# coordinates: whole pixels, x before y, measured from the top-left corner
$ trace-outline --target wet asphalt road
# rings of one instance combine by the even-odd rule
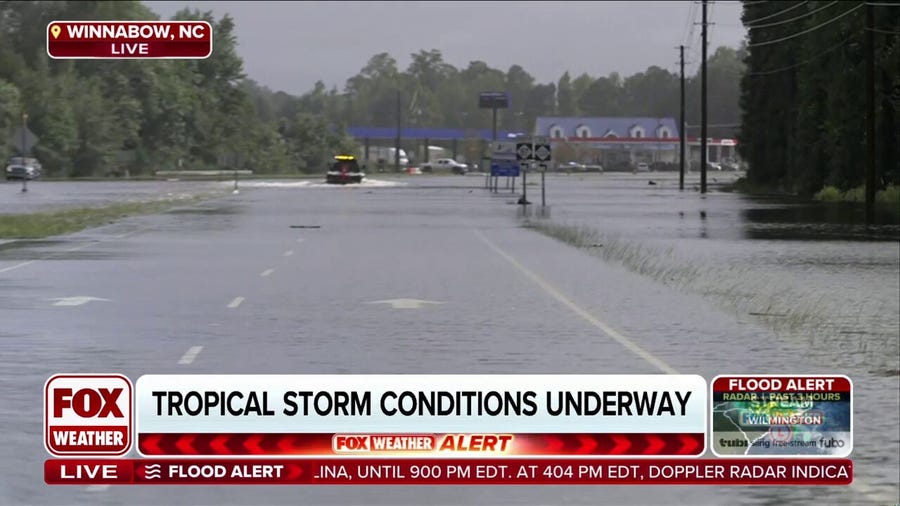
[[[2,449],[1,504],[307,504],[767,504],[777,502],[829,504],[883,504],[897,501],[897,377],[850,374],[856,384],[856,485],[841,489],[668,487],[217,487],[48,487],[42,483],[41,394],[45,378],[56,372],[122,372],[133,379],[148,373],[657,373],[664,369],[704,375],[769,372],[842,373],[808,353],[810,343],[787,341],[758,321],[719,310],[707,300],[660,284],[520,226],[512,194],[491,195],[481,188],[482,177],[423,178],[404,186],[321,187],[313,183],[244,184],[243,192],[160,215],[140,217],[50,241],[6,243],[0,250],[0,369],[4,406],[0,417],[9,437]],[[552,295],[557,293],[648,351],[652,359],[634,354]],[[442,302],[415,310],[395,310],[369,301],[410,297]],[[75,307],[53,306],[50,298],[88,296],[106,299]],[[190,364],[178,363],[196,345],[203,348]],[[319,229],[295,229],[290,225],[315,225]],[[879,427],[866,427],[871,419],[878,419]]]
[[[0,214],[13,214],[52,211],[66,208],[99,206],[117,202],[133,202],[163,199],[174,200],[227,187],[228,183],[201,181],[143,181],[139,182],[119,181],[37,181],[27,182],[27,192],[21,192],[22,183],[18,181],[0,181]]]

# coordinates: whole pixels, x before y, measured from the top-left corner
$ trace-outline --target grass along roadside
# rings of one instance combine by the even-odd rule
[[[825,202],[865,202],[865,188],[861,186],[844,191],[832,186],[826,186],[814,195],[814,200]],[[888,204],[896,206],[900,203],[900,186],[894,185],[890,185],[886,189],[876,192],[876,202],[880,204]]]
[[[674,248],[658,248],[612,234],[607,234],[588,226],[538,220],[526,222],[525,227],[580,249],[607,262],[619,265],[630,271],[676,289],[706,297],[713,304],[742,318],[751,317],[790,340],[805,339],[812,345],[825,339],[837,348],[856,349],[858,359],[875,368],[895,369],[888,359],[898,353],[898,341],[889,337],[897,329],[892,324],[889,329],[881,323],[867,320],[858,301],[839,301],[815,287],[786,286],[779,272],[762,272],[751,267],[742,265],[712,266],[700,261],[676,255]],[[850,342],[845,333],[866,328],[871,335],[869,339]],[[885,311],[889,311],[890,304],[885,303]]]
[[[20,214],[0,214],[0,239],[35,239],[77,232],[89,228],[109,224],[121,219],[133,216],[160,213],[183,205],[197,203],[219,195],[218,193],[206,194],[139,202],[122,202],[99,206],[71,208],[43,212]]]

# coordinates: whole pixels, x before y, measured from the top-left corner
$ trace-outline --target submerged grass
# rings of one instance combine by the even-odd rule
[[[823,202],[865,202],[865,188],[862,186],[843,191],[833,186],[826,186],[814,195],[814,199]],[[886,189],[876,192],[876,202],[880,204],[897,206],[900,205],[900,186],[896,185],[890,185]]]
[[[73,208],[44,212],[21,214],[0,214],[0,239],[35,239],[77,232],[89,228],[109,224],[126,217],[163,212],[175,206],[198,202],[211,197],[211,194],[204,194],[162,199],[162,200],[114,203],[102,206]]]
[[[829,299],[821,290],[794,286],[788,287],[780,280],[778,272],[762,272],[751,267],[736,265],[715,267],[699,261],[676,256],[673,248],[655,248],[614,235],[604,234],[588,226],[564,224],[540,220],[526,223],[526,227],[586,251],[610,263],[617,264],[631,271],[677,289],[707,297],[715,304],[740,316],[751,316],[778,332],[805,335],[812,341],[845,333],[848,328],[868,329],[875,334],[883,334],[882,330],[863,322],[859,313],[854,315],[851,307],[835,307],[833,298]],[[847,352],[868,354],[875,351],[868,348],[880,341],[861,339],[855,343],[844,341],[843,345],[854,348]],[[896,354],[897,340],[884,339],[877,354]]]

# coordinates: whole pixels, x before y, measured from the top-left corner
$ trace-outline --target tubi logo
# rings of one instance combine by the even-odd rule
[[[57,374],[48,379],[45,385],[44,414],[44,429],[45,447],[52,456],[123,456],[129,451],[132,443],[132,383],[127,377],[116,374]]]

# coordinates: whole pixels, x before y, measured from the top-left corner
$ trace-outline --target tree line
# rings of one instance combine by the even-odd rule
[[[207,60],[151,61],[52,60],[46,55],[44,29],[54,19],[99,19],[148,20],[160,18],[140,2],[0,2],[0,136],[7,141],[21,122],[21,112],[28,112],[28,128],[40,138],[32,153],[41,159],[48,176],[101,176],[129,171],[133,175],[174,168],[249,168],[261,173],[319,172],[333,152],[352,149],[355,143],[343,130],[348,126],[395,126],[398,91],[403,125],[407,126],[484,129],[491,127],[490,113],[476,106],[479,91],[507,90],[512,106],[499,114],[500,129],[528,131],[540,115],[679,117],[679,75],[657,66],[627,77],[615,73],[599,77],[564,74],[556,82],[540,83],[519,64],[502,71],[478,59],[459,69],[444,61],[439,49],[423,50],[413,54],[405,71],[389,53],[376,54],[340,90],[318,81],[310,92],[297,96],[263,87],[244,74],[242,59],[237,55],[234,20],[227,15],[216,20],[211,12],[184,9],[172,17],[176,20],[207,20],[213,25],[216,41],[213,55]],[[742,51],[720,46],[708,60],[710,123],[731,124],[739,122],[739,84],[745,56]],[[687,123],[699,123],[699,74],[687,77]],[[13,155],[19,151],[13,142],[3,142],[0,154]],[[727,128],[710,135],[730,135]]]
[[[739,138],[739,151],[749,164],[748,178],[752,183],[806,195],[829,185],[846,190],[863,184],[866,155],[865,2],[744,2],[742,20],[749,32],[745,72],[740,81],[742,122]],[[880,186],[900,182],[900,43],[900,2],[884,0],[874,7],[874,40],[876,131],[876,172]]]

